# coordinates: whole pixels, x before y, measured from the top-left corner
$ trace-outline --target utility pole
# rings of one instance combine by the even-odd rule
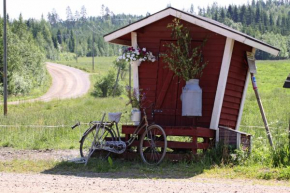
[[[94,31],[92,34],[92,69],[94,72]]]
[[[4,100],[4,116],[7,116],[7,95],[8,97],[7,90],[7,27],[6,29],[7,22],[6,5],[6,0],[3,0],[3,6],[4,24],[4,29],[3,45],[4,49],[3,58],[3,65],[4,63],[3,70],[3,80],[4,94],[3,92]]]

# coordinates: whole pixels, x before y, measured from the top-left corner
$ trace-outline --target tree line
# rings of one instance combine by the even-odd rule
[[[202,16],[208,17],[225,24],[231,27],[247,34],[263,41],[267,43],[280,49],[281,51],[278,57],[275,57],[267,53],[260,51],[256,52],[256,59],[284,59],[289,58],[290,54],[290,0],[265,0],[267,1],[259,0],[252,0],[251,3],[240,5],[219,6],[216,2],[206,8],[198,8],[198,14]]]
[[[69,59],[76,58],[83,56],[114,56],[119,55],[119,50],[120,46],[104,42],[103,35],[143,18],[143,16],[132,15],[128,14],[115,14],[107,7],[102,5],[100,10],[100,16],[93,17],[93,16],[88,17],[84,6],[78,11],[73,12],[70,7],[66,7],[66,20],[61,20],[57,12],[53,10],[39,20],[33,19],[23,20],[22,15],[17,19],[7,19],[8,27],[8,92],[13,95],[29,93],[32,88],[43,85],[47,79],[44,62],[47,59],[52,60]],[[277,58],[262,51],[257,51],[256,56],[257,59],[286,59],[290,57],[290,0],[252,0],[249,4],[237,5],[219,6],[216,2],[205,8],[198,7],[196,14],[214,19],[231,27],[270,44],[282,50]],[[3,18],[0,18],[0,39],[3,40]],[[193,14],[195,12],[194,5],[191,5],[186,11]],[[0,43],[0,57],[3,58],[3,45]],[[1,76],[0,81],[0,91],[2,88],[3,80]],[[3,71],[3,62],[1,59],[0,66],[0,70]],[[148,12],[146,16],[151,15]]]

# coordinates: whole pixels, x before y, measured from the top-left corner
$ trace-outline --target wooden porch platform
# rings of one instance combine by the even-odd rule
[[[167,136],[167,143],[168,151],[166,156],[169,160],[173,160],[190,159],[190,155],[194,155],[197,154],[198,150],[205,150],[211,147],[212,143],[215,138],[215,130],[210,129],[201,127],[181,126],[162,126]],[[122,125],[122,133],[125,134],[125,140],[128,140],[135,130],[137,126],[129,125]],[[122,157],[128,159],[132,159],[139,155],[138,151],[135,152],[129,151],[130,147],[127,152],[126,151]],[[131,146],[138,150],[139,143],[139,139],[136,139]]]

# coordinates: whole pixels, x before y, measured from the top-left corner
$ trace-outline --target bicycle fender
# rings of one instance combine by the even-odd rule
[[[83,134],[80,140],[79,141],[80,144],[81,142],[87,133],[92,129],[94,129],[92,127],[88,129],[83,133]]]

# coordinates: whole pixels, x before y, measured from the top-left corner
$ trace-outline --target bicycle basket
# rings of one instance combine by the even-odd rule
[[[108,115],[109,121],[113,122],[114,121],[117,123],[120,121],[122,113],[118,113],[120,112],[116,113],[108,113]]]

